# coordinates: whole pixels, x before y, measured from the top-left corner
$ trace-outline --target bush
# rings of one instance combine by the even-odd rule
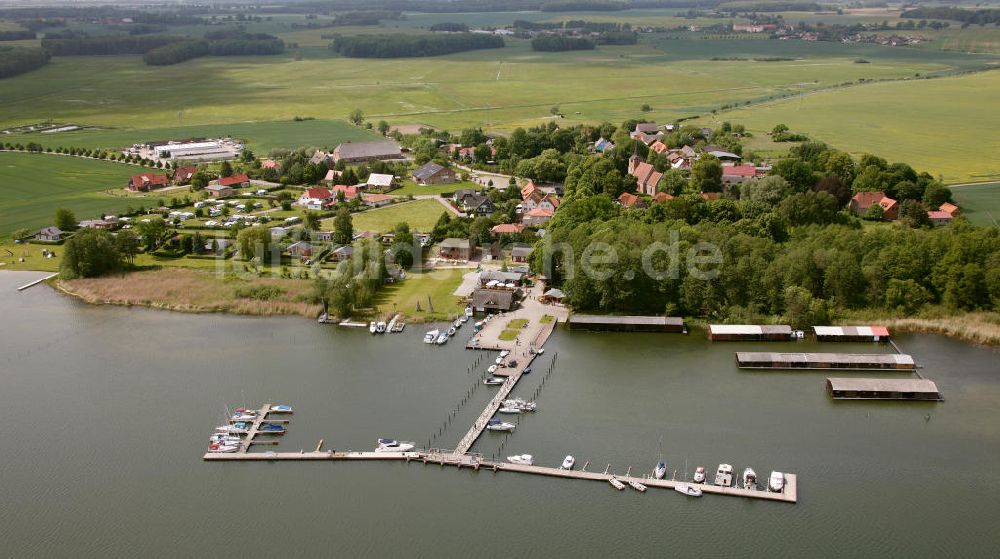
[[[235,296],[241,298],[248,298],[263,301],[268,301],[276,299],[286,293],[285,289],[279,286],[271,285],[250,285],[237,287],[234,292]]]

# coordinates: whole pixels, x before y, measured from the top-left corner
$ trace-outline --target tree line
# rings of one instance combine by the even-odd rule
[[[0,41],[34,40],[36,37],[36,32],[31,30],[0,30]]]
[[[143,54],[145,63],[149,65],[170,65],[203,56],[273,55],[283,53],[286,46],[282,40],[268,34],[247,34],[238,28],[234,30],[225,30],[206,34],[207,39],[192,39],[180,36],[162,35],[118,35],[96,36],[76,35],[42,39],[42,46],[54,55],[61,56],[126,54]]]
[[[501,37],[487,34],[460,33],[441,35],[369,35],[337,36],[330,46],[331,50],[348,57],[369,58],[393,58],[434,56],[481,49],[503,48],[505,44]]]
[[[51,57],[48,51],[34,47],[20,47],[0,45],[0,79],[13,76],[34,70],[47,64]]]
[[[41,46],[55,56],[104,55],[131,54],[144,54],[149,51],[169,44],[187,40],[185,37],[169,35],[108,35],[96,36],[78,35],[68,36],[62,35],[57,38],[46,37],[42,39]]]
[[[533,50],[543,52],[555,52],[577,50],[591,50],[595,48],[595,43],[589,39],[580,37],[567,37],[555,35],[544,35],[533,38],[531,44]]]
[[[1000,9],[995,8],[970,10],[962,8],[937,6],[938,7],[919,7],[903,11],[900,15],[901,18],[914,19],[938,19],[958,21],[964,24],[975,24],[982,25],[1000,23]]]

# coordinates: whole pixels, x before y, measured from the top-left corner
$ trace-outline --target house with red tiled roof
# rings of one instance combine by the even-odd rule
[[[617,199],[617,203],[627,208],[642,208],[646,207],[645,201],[637,195],[626,192],[620,195]]]
[[[673,196],[667,193],[663,192],[658,192],[654,197],[654,201],[658,203],[664,203],[674,198]]]
[[[668,146],[658,139],[657,141],[653,143],[650,147],[651,150],[659,154],[665,153],[669,150]]]
[[[218,185],[226,187],[237,188],[249,186],[250,182],[248,175],[242,173],[226,177],[221,177],[218,181]]]
[[[949,214],[953,217],[960,215],[961,209],[956,205],[951,203],[945,202],[939,206],[938,211],[945,212]]]
[[[163,188],[169,185],[169,179],[165,174],[143,173],[141,174],[132,176],[129,180],[127,188],[132,191],[137,192],[146,192],[158,189]]]
[[[361,190],[358,186],[336,185],[330,189],[332,197],[338,197],[339,193],[343,192],[345,200],[350,200],[360,196]]]
[[[656,193],[657,186],[663,175],[659,172],[655,170],[654,166],[641,160],[638,155],[633,155],[629,160],[628,173],[637,178],[637,188],[638,192],[652,196]]]
[[[936,211],[928,211],[927,214],[931,222],[935,226],[940,226],[950,224],[954,216],[950,213],[945,211],[938,210]]]
[[[322,187],[312,187],[305,191],[296,202],[297,205],[313,210],[321,210],[324,204],[333,200],[334,195],[329,189]]]
[[[280,168],[280,164],[276,161],[272,159],[266,159],[262,161],[262,168],[267,169],[277,170]]]
[[[523,232],[525,228],[525,224],[498,224],[491,228],[491,236],[496,237],[505,234],[519,234]]]
[[[552,210],[541,208],[536,208],[523,214],[522,223],[527,226],[534,226],[541,225],[549,221],[552,217],[554,213]]]
[[[183,166],[185,167],[180,167],[175,170],[173,176],[173,180],[174,184],[181,185],[188,184],[193,176],[198,170],[196,166]]]
[[[535,191],[541,192],[541,189],[536,186],[530,179],[521,189],[522,200],[525,200],[534,194]]]
[[[883,213],[883,219],[891,221],[898,218],[899,205],[896,200],[888,197],[882,192],[858,192],[852,198],[849,205],[852,212],[861,217],[866,214],[870,206],[876,204],[882,207]]]
[[[362,195],[362,199],[365,204],[370,207],[378,207],[390,204],[395,198],[394,196],[383,194],[374,194],[366,193]]]
[[[757,176],[758,172],[754,165],[724,165],[722,168],[722,181],[724,185],[740,184]]]
[[[720,194],[716,192],[703,192],[699,194],[701,195],[701,197],[705,200],[713,200],[718,199],[720,198]]]

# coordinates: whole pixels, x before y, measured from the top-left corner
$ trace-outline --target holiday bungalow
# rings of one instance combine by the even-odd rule
[[[129,180],[127,188],[131,191],[136,192],[146,192],[158,189],[163,188],[169,185],[169,179],[166,175],[150,173],[143,173],[141,174],[132,176]]]

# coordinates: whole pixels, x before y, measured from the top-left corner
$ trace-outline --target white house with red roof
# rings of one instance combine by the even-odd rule
[[[296,205],[312,210],[322,210],[324,205],[334,199],[334,194],[328,189],[324,187],[312,187],[303,192],[299,199],[296,201]]]

